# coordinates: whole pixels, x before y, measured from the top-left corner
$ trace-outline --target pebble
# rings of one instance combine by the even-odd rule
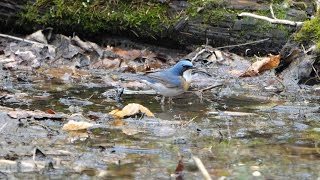
[[[255,171],[251,174],[256,177],[261,176],[261,173],[259,171]]]

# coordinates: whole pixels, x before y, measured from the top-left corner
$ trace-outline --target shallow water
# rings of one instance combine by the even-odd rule
[[[58,130],[58,134],[48,135],[47,131],[38,126],[26,125],[29,119],[20,119],[23,125],[18,127],[16,123],[6,127],[1,132],[1,159],[11,159],[22,162],[32,162],[32,152],[36,146],[48,157],[45,161],[38,161],[46,167],[49,160],[53,162],[53,168],[28,168],[23,164],[19,167],[0,162],[0,177],[9,178],[53,178],[57,179],[68,178],[79,178],[86,179],[97,177],[108,179],[175,179],[175,171],[181,157],[184,165],[182,175],[176,178],[191,179],[203,179],[190,157],[195,156],[200,158],[211,176],[215,179],[222,177],[233,179],[314,179],[320,178],[320,150],[318,146],[320,135],[318,129],[320,125],[319,120],[319,109],[317,97],[317,92],[306,92],[298,98],[286,98],[291,96],[275,95],[276,100],[257,97],[255,92],[251,93],[238,92],[220,96],[218,92],[206,92],[203,102],[194,94],[188,93],[174,99],[175,105],[162,107],[153,95],[123,95],[121,104],[114,102],[107,102],[103,94],[108,88],[101,86],[89,86],[70,83],[65,84],[41,81],[37,83],[21,83],[13,84],[16,90],[27,94],[22,100],[10,101],[1,101],[2,106],[33,110],[52,110],[69,114],[80,113],[85,117],[95,113],[100,115],[96,122],[104,127],[97,132],[67,132],[60,130],[65,121],[44,120],[38,122]],[[109,118],[101,118],[113,109],[132,102],[141,104],[148,108],[155,113],[156,118],[139,117],[126,119],[120,124]],[[4,120],[9,118],[2,112]],[[255,114],[241,114],[239,112]],[[133,135],[127,132],[134,131]]]

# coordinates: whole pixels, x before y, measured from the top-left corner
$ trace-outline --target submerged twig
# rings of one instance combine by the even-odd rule
[[[91,96],[85,99],[85,100],[89,101],[96,93],[97,95],[97,92],[94,92]]]
[[[192,158],[196,164],[198,168],[202,174],[205,180],[212,180],[212,179],[209,174],[202,162],[198,157],[194,156],[192,156]]]
[[[0,131],[1,132],[5,127],[8,123],[7,122],[1,126]]]
[[[199,90],[195,90],[198,91],[202,92],[205,91],[210,90],[217,87],[223,86],[225,84],[218,84],[216,85],[212,85]]]
[[[199,116],[196,116],[194,117],[190,120],[187,122],[182,124],[181,126],[183,127],[189,124],[197,118]]]
[[[49,132],[57,132],[55,133],[59,134],[59,131],[55,129],[49,127],[35,121],[32,121],[27,124],[32,125],[37,125],[41,127]]]

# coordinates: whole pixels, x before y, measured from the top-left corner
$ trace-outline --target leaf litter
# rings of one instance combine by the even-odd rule
[[[182,57],[180,54],[174,57],[164,56],[145,50],[108,48],[101,48],[94,43],[82,41],[78,36],[72,38],[57,34],[51,46],[30,45],[17,42],[11,44],[12,52],[7,48],[1,64],[11,73],[13,69],[16,76],[28,80],[23,83],[15,81],[11,82],[20,86],[19,91],[28,91],[28,97],[38,92],[37,83],[44,87],[48,83],[50,95],[50,106],[35,106],[41,99],[32,102],[23,109],[0,107],[0,131],[4,148],[0,155],[4,157],[15,152],[23,165],[22,172],[30,172],[28,168],[37,167],[36,171],[46,170],[46,166],[64,177],[64,173],[57,170],[62,169],[70,172],[75,179],[87,174],[103,178],[110,176],[128,177],[116,174],[123,170],[124,175],[132,176],[131,172],[145,172],[146,170],[156,172],[147,178],[163,177],[169,169],[172,173],[183,172],[186,178],[200,177],[200,173],[180,167],[191,158],[177,159],[176,155],[179,151],[186,157],[191,157],[190,152],[202,156],[203,163],[211,169],[223,172],[228,172],[227,176],[236,177],[238,164],[231,163],[252,157],[251,151],[255,150],[255,157],[263,159],[264,167],[279,169],[264,149],[273,149],[279,154],[287,154],[282,145],[271,146],[272,144],[288,140],[297,139],[296,143],[310,146],[298,135],[311,125],[304,122],[299,113],[313,114],[317,112],[316,108],[311,111],[299,111],[299,106],[295,104],[294,112],[290,112],[290,102],[281,106],[273,101],[292,99],[301,104],[317,96],[308,97],[303,91],[292,94],[280,93],[285,90],[278,87],[279,82],[273,80],[275,76],[273,70],[278,64],[278,56],[267,57],[249,68],[251,62],[245,58],[207,46],[205,51],[201,49],[183,57],[194,57],[194,63],[199,70],[194,72],[191,92],[177,98],[178,104],[174,105],[172,110],[159,110],[157,101],[147,96],[139,96],[133,99],[122,97],[128,106],[118,105],[120,100],[118,91],[107,92],[107,96],[115,101],[104,101],[105,97],[101,95],[103,91],[120,86],[128,88],[144,89],[147,88],[124,80],[133,75],[129,72],[139,73],[172,65],[174,60]],[[68,153],[50,155],[54,160],[51,164],[39,159],[40,165],[28,164],[35,145],[41,146],[41,152],[46,155],[51,151]],[[224,84],[216,88],[201,91],[203,102],[199,102],[198,96],[192,93],[217,83]],[[82,106],[82,111],[70,115],[70,106]],[[89,89],[99,88],[104,90],[93,97]],[[258,160],[244,162],[244,167],[253,167]],[[17,165],[18,161],[14,161],[2,159],[0,163]],[[289,128],[293,120],[300,121],[300,126],[295,123],[296,131]],[[10,87],[10,81],[2,79],[1,83],[4,87]],[[65,133],[52,134],[51,130],[47,127],[60,131],[66,129]],[[106,116],[113,109],[122,109],[113,112],[118,118]],[[147,157],[151,164],[145,166],[140,159]],[[245,97],[239,100],[229,101],[224,97]],[[220,117],[211,117],[208,112],[219,112]],[[303,151],[293,144],[290,148],[294,151]],[[275,87],[275,92],[265,91],[266,87]],[[279,167],[287,162],[286,159],[279,159]],[[237,79],[241,74],[247,74],[249,78]],[[8,105],[4,95],[0,102],[4,105]],[[256,145],[260,143],[268,144],[263,148]],[[187,117],[173,118],[181,113]],[[159,154],[167,159],[159,161]],[[9,92],[14,97],[19,97],[17,93]],[[318,136],[303,135],[309,139]],[[38,70],[30,74],[25,72],[31,70]],[[225,162],[232,170],[224,168]],[[56,82],[60,90],[53,88]],[[4,171],[9,174],[18,170]],[[259,169],[260,173],[265,174],[264,169]],[[263,105],[274,103],[273,107]],[[252,175],[258,175],[249,168]],[[81,93],[85,93],[85,97],[79,97]],[[307,108],[314,104],[304,104]],[[70,85],[62,88],[63,83]],[[33,125],[25,122],[32,120]],[[304,163],[315,163],[316,160]],[[311,123],[319,125],[315,120]],[[0,74],[2,78],[8,75]],[[74,92],[72,86],[77,87]],[[0,166],[2,172],[5,167]],[[90,109],[93,105],[96,109]],[[215,152],[214,156],[210,150]]]

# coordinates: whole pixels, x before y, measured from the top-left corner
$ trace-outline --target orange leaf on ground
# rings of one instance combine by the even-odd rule
[[[110,114],[114,115],[120,118],[122,118],[126,116],[132,116],[139,113],[144,113],[145,115],[154,117],[154,114],[147,108],[139,104],[135,103],[131,103],[127,105],[121,110],[114,110],[109,113]]]
[[[52,114],[56,114],[56,112],[54,110],[50,109],[46,110],[47,113]]]
[[[119,119],[116,119],[113,121],[113,125],[116,126],[123,126],[125,124],[123,120]]]
[[[262,58],[262,59],[253,63],[240,77],[249,77],[256,76],[268,70],[274,69],[274,68],[278,67],[278,66],[280,62],[280,55],[273,55],[269,54],[269,57]]]

